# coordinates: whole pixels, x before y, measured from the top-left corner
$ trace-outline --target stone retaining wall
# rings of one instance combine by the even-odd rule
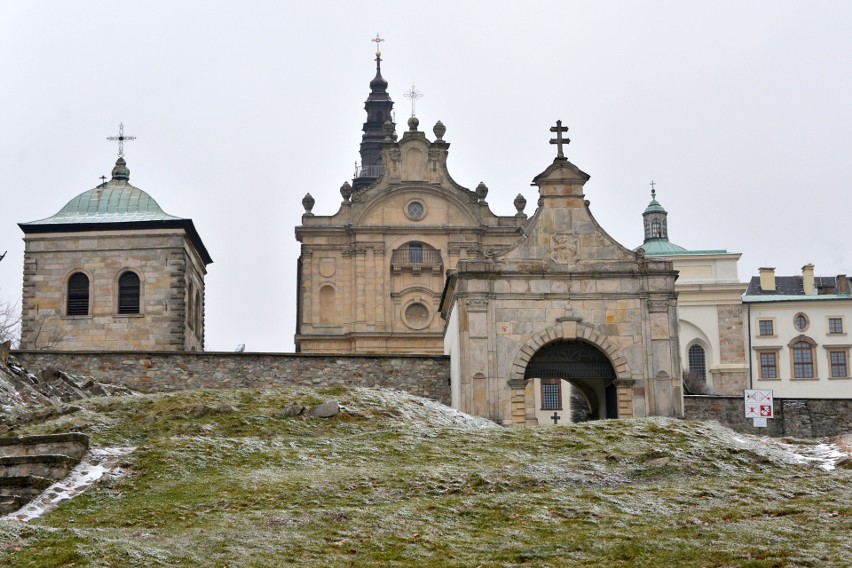
[[[688,395],[684,398],[685,418],[693,420],[713,419],[738,432],[776,437],[786,436],[803,438],[835,436],[852,433],[852,399],[774,399],[774,418],[767,419],[767,428],[754,427],[752,418],[744,418],[744,402],[742,396],[696,395]]]
[[[336,385],[377,387],[401,390],[448,404],[450,400],[449,372],[449,358],[445,356],[413,355],[338,355],[271,353],[167,352],[67,352],[22,350],[13,352],[13,356],[30,372],[39,375],[53,368],[77,375],[88,375],[101,382],[119,384],[144,392],[167,391],[202,388],[235,388],[301,386],[332,386]]]

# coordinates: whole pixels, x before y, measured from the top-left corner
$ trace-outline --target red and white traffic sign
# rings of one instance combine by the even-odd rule
[[[744,390],[745,410],[745,418],[774,418],[774,411],[773,390]]]

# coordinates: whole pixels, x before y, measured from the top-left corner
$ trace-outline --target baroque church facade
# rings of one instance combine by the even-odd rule
[[[376,77],[371,81],[361,147],[362,166],[354,180],[341,186],[342,204],[332,216],[313,215],[314,198],[308,193],[303,200],[305,211],[295,236],[301,244],[298,272],[296,347],[301,353],[442,353],[450,355],[452,404],[463,411],[492,418],[507,425],[532,425],[541,422],[539,387],[565,381],[584,395],[594,418],[682,415],[681,373],[677,329],[676,274],[669,259],[648,257],[618,244],[594,219],[583,191],[589,177],[564,157],[561,122],[555,128],[558,157],[533,181],[539,188],[538,208],[529,219],[524,212],[526,201],[518,195],[515,216],[497,216],[488,208],[486,186],[467,190],[452,179],[447,168],[449,143],[444,140],[445,126],[439,121],[433,129],[434,141],[419,130],[419,120],[412,115],[400,139],[391,118],[392,105],[381,70],[381,53],[376,54]]]

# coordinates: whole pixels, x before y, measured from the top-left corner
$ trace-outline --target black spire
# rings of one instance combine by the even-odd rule
[[[353,181],[353,192],[371,184],[381,175],[382,167],[380,144],[385,138],[383,124],[389,120],[396,131],[392,113],[393,109],[393,102],[387,92],[388,82],[381,76],[381,52],[378,48],[379,42],[384,41],[378,35],[373,41],[377,43],[376,58],[376,75],[370,83],[370,93],[365,103],[365,109],[367,113],[367,120],[363,125],[363,135],[360,147],[361,165],[356,171]],[[396,139],[395,131],[391,139]]]

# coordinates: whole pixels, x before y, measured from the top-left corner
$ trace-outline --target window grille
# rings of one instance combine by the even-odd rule
[[[68,281],[67,300],[67,307],[66,312],[68,316],[81,315],[89,315],[89,278],[84,274],[79,272],[72,275]]]
[[[773,320],[759,320],[759,336],[774,336],[774,324]]]
[[[133,272],[129,271],[122,274],[119,279],[118,314],[136,314],[140,313],[140,281],[138,275]]]
[[[541,386],[542,404],[542,410],[561,410],[561,380],[542,380]]]
[[[697,378],[704,380],[706,380],[706,362],[705,351],[702,346],[695,344],[689,348],[688,353],[689,371]]]

